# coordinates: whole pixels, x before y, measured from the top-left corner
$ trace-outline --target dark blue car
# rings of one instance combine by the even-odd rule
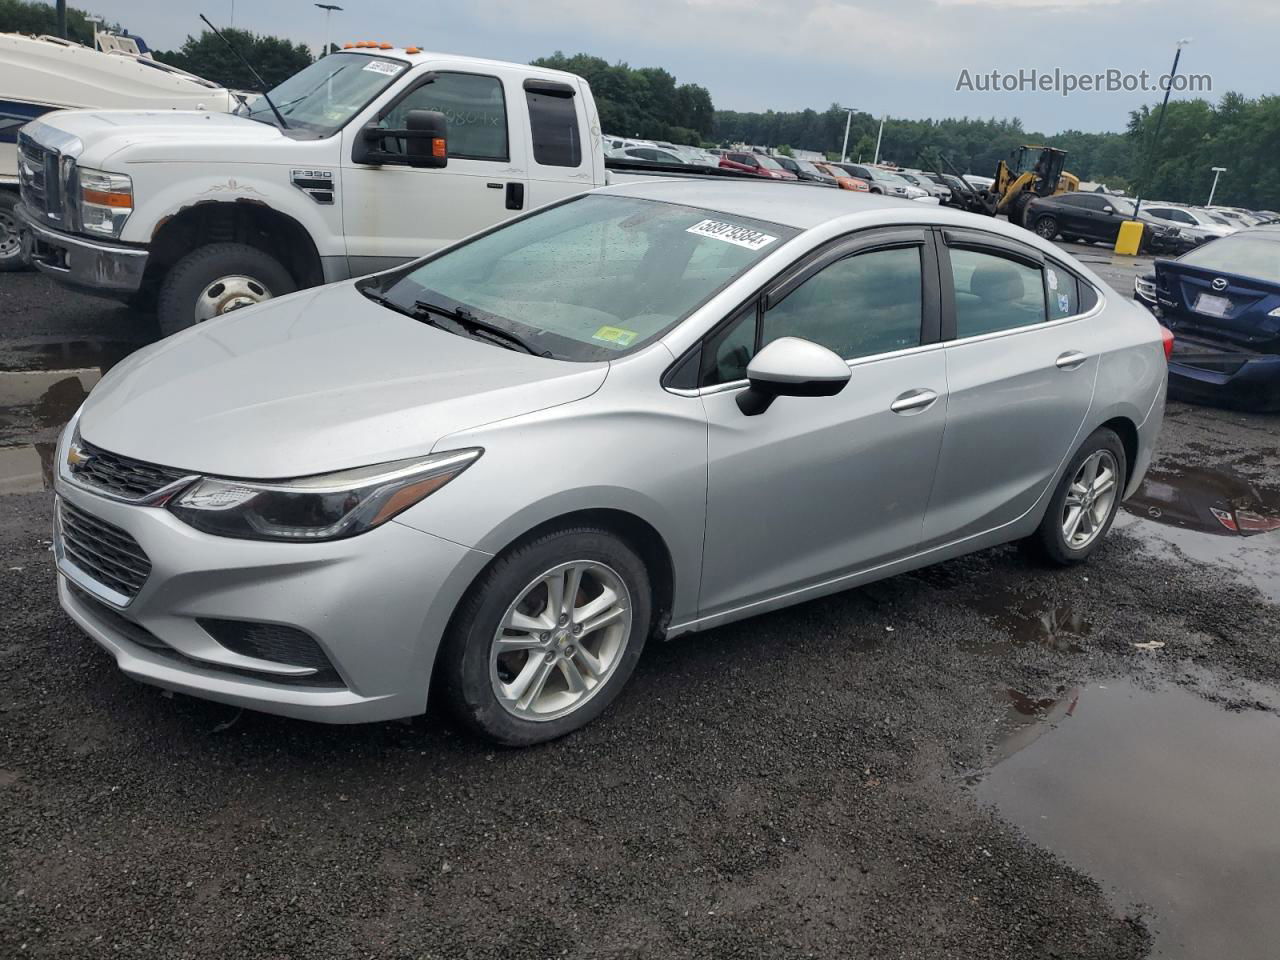
[[[1156,260],[1154,274],[1137,279],[1134,298],[1150,307],[1176,337],[1169,366],[1170,395],[1176,398],[1263,411],[1280,411],[1280,225],[1254,227],[1208,243],[1174,260]]]

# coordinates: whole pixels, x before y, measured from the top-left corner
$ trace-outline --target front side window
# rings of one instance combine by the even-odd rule
[[[746,379],[746,368],[758,348],[784,336],[797,337],[815,342],[850,360],[906,349],[921,344],[922,316],[921,247],[913,246],[858,253],[831,264],[803,282],[760,318],[758,333],[754,306],[713,337],[704,350],[703,386]]]
[[[405,129],[409,110],[430,110],[442,113],[447,121],[448,151],[450,158],[499,161],[507,161],[509,154],[506,109],[502,83],[497,77],[470,74],[440,72],[431,82],[421,85],[397,102],[387,114],[379,120],[379,126],[389,129]],[[403,140],[387,139],[382,142],[388,152],[404,154],[405,146]]]
[[[287,124],[285,134],[319,139],[330,136],[342,127],[407,69],[408,64],[395,59],[356,54],[334,53],[312,64],[271,90],[270,97]],[[258,95],[237,108],[234,113],[254,120],[280,126],[265,96]]]
[[[582,156],[580,130],[573,95],[568,96],[530,90],[526,90],[526,96],[530,119],[534,159],[536,163],[545,166],[576,167],[581,166]]]
[[[993,253],[953,247],[949,249],[954,288],[956,335],[960,339],[1037,324],[1046,321],[1045,279],[1040,269]]]
[[[792,227],[675,204],[610,195],[585,195],[513,222],[419,264],[369,280],[363,288],[368,293],[385,297],[393,308],[412,314],[424,304],[456,307],[514,333],[540,351],[567,360],[605,360],[642,346],[684,320],[693,310],[799,232]]]

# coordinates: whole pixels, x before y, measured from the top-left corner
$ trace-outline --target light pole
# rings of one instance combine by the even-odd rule
[[[848,163],[847,151],[847,147],[850,130],[851,116],[855,108],[847,107],[841,107],[846,113],[846,124],[844,132],[844,137],[841,154],[841,163]]]
[[[884,115],[881,120],[878,133],[875,152],[875,157],[873,161],[873,165],[878,163],[884,126],[887,115]]]
[[[1209,196],[1206,206],[1212,206],[1213,200],[1220,174],[1226,172],[1226,168],[1216,166],[1211,168],[1215,175]]]
[[[333,11],[343,11],[342,7],[334,4],[320,3],[314,3],[315,6],[325,11],[325,40],[320,55],[317,59],[328,55],[330,43],[330,31],[329,26],[330,16]]]
[[[1179,61],[1182,47],[1192,42],[1189,37],[1176,41],[1175,55],[1167,83],[1160,113],[1152,139],[1148,148],[1141,185],[1136,197],[1134,219],[1139,217],[1142,199],[1142,189],[1146,188],[1153,156],[1157,148],[1169,97],[1171,92]]]

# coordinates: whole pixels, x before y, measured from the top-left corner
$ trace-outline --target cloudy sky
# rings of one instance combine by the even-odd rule
[[[745,110],[821,108],[835,101],[874,113],[914,118],[950,116],[1020,116],[1029,129],[1053,132],[1069,128],[1094,131],[1123,129],[1129,110],[1160,98],[1158,93],[985,92],[955,89],[965,69],[977,87],[977,75],[1033,69],[1086,74],[1108,71],[1166,73],[1178,38],[1190,37],[1179,72],[1208,74],[1214,99],[1230,89],[1252,96],[1277,92],[1275,59],[1280,30],[1280,2],[1271,0],[856,0],[339,0],[345,11],[332,14],[333,41],[367,39],[522,62],[553,51],[587,52],[635,66],[663,65],[680,79],[706,85],[718,107]],[[214,22],[287,37],[318,48],[324,41],[324,14],[305,0],[72,0],[72,4],[118,21],[161,49],[175,46],[201,26],[196,15],[204,11]]]

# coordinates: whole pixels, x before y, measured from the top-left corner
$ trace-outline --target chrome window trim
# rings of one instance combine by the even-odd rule
[[[1098,302],[1086,312],[1052,320],[1048,320],[1026,325],[963,338],[958,338],[943,342],[941,346],[952,346],[983,342],[1040,330],[1054,328],[1092,318],[1100,314],[1106,305],[1106,301],[1101,292],[1097,290]]]

